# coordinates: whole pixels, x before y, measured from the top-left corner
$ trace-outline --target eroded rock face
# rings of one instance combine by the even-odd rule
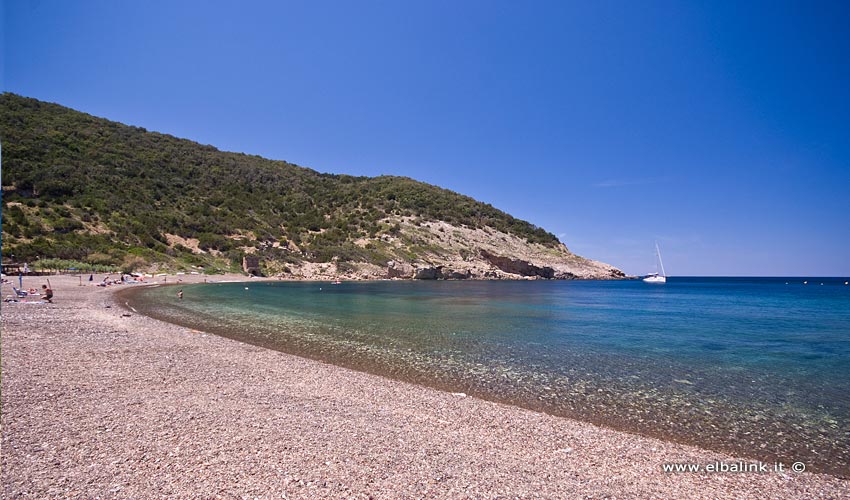
[[[556,272],[555,275],[555,279],[567,280],[571,280],[580,279],[578,276],[573,273],[569,272]]]
[[[387,278],[399,278],[408,279],[413,277],[415,270],[412,265],[403,262],[395,261],[389,261],[387,265]]]
[[[437,267],[425,267],[416,269],[414,276],[414,279],[425,280],[434,280],[442,278],[441,266]]]
[[[442,275],[444,279],[460,280],[468,279],[473,276],[470,270],[466,270],[465,272],[457,271],[450,269],[442,269]]]
[[[414,279],[427,280],[436,280],[440,279],[447,280],[462,280],[474,278],[475,274],[470,269],[462,270],[455,270],[442,266],[435,266],[429,267],[418,268],[413,276]]]
[[[540,267],[523,260],[502,256],[495,255],[485,250],[481,250],[481,255],[484,260],[506,273],[529,277],[538,277],[546,279],[551,279],[555,277],[555,270],[547,266]]]
[[[388,259],[385,265],[378,266],[364,262],[350,263],[356,270],[355,277],[366,279],[474,280],[558,279],[563,280],[608,279],[623,279],[624,273],[610,265],[573,254],[562,244],[553,247],[530,242],[514,235],[491,228],[471,228],[440,221],[425,221],[408,217],[385,218],[381,224],[398,225],[400,229],[395,235],[381,235],[382,247]],[[357,244],[363,248],[369,244],[370,239],[364,239]]]

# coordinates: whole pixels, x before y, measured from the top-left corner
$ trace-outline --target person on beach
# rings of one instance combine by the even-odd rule
[[[183,291],[182,289],[177,292],[177,296],[179,300],[182,300],[183,296]]]
[[[53,292],[51,288],[50,288],[46,285],[42,285],[43,292],[44,298],[48,303],[52,303]]]

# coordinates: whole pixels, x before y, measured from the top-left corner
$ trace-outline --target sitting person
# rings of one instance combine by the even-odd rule
[[[48,303],[52,303],[53,292],[51,288],[50,288],[46,285],[42,285],[43,292],[44,298]]]

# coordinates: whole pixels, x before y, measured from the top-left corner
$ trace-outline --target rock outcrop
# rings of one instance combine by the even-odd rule
[[[560,280],[605,279],[623,279],[626,275],[615,267],[575,255],[564,245],[548,246],[530,242],[520,237],[491,228],[473,228],[455,225],[442,221],[423,221],[414,217],[394,217],[380,221],[385,225],[399,228],[394,234],[381,236],[381,245],[392,258],[382,267],[362,262],[347,263],[349,279],[477,280],[555,279]],[[319,275],[303,266],[293,275],[323,279],[322,268],[318,268]],[[370,240],[363,239],[360,245],[368,245]]]
[[[485,250],[481,250],[481,256],[488,262],[499,269],[510,274],[514,274],[526,277],[538,277],[546,279],[551,279],[555,277],[555,270],[551,267],[546,266],[540,267],[520,259],[513,259],[509,257],[495,255]]]
[[[388,265],[386,276],[420,279],[623,279],[626,275],[615,267],[573,254],[565,245],[548,246],[530,242],[520,237],[491,228],[473,228],[455,225],[442,221],[423,221],[412,218],[405,217],[386,220],[385,224],[398,224],[399,231],[395,237],[385,240],[385,244],[401,249],[415,250],[416,260],[407,262],[402,258],[397,258]]]
[[[463,272],[446,268],[442,270],[442,275],[444,279],[459,280],[468,279],[472,277],[472,272],[468,269]]]
[[[413,277],[415,270],[412,265],[398,261],[392,260],[387,263],[387,270],[386,277],[391,279],[396,278],[408,279]]]
[[[429,267],[417,268],[414,275],[414,279],[421,280],[434,280],[443,278],[442,273],[441,266],[437,267]]]
[[[348,280],[391,279],[441,280],[520,280],[545,279],[568,280],[597,279],[624,279],[626,274],[612,266],[575,255],[564,245],[546,246],[529,242],[519,237],[490,228],[478,229],[454,225],[440,221],[419,221],[413,217],[386,219],[385,224],[399,225],[397,235],[382,235],[381,244],[390,258],[381,266],[366,262],[342,262],[335,259],[330,263],[290,262],[281,275],[292,279],[315,280],[327,280],[339,278]],[[371,240],[364,240],[361,244],[366,245]]]

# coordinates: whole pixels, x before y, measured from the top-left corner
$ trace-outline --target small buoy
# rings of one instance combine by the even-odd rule
[[[803,284],[808,284],[808,281],[804,281]]]
[[[250,287],[245,287],[245,290],[248,290],[249,288]]]
[[[848,281],[846,281],[845,280],[844,285],[848,285]]]

